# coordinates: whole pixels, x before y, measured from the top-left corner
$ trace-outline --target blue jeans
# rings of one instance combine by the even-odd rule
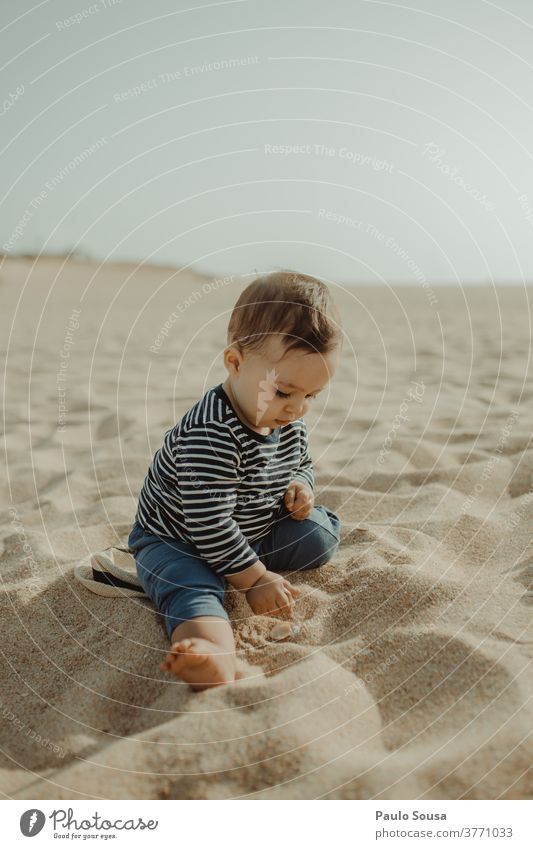
[[[157,536],[146,532],[136,520],[128,537],[128,545],[136,561],[138,577],[145,591],[163,616],[169,638],[176,626],[189,619],[201,616],[213,616],[229,619],[223,605],[226,579],[214,571],[193,545],[174,538]],[[279,516],[266,536],[249,543],[269,571],[292,573],[321,566],[331,559],[340,544],[340,521],[335,513],[322,506],[315,506],[306,520],[293,520],[283,503]]]

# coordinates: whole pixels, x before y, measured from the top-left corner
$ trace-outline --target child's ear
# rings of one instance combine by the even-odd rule
[[[223,356],[225,366],[229,373],[236,375],[239,372],[242,361],[242,353],[233,345],[225,347]]]

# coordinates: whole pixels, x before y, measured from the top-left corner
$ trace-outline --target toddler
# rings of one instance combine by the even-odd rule
[[[238,677],[233,632],[223,604],[226,586],[244,594],[253,614],[291,617],[299,590],[279,572],[292,573],[326,564],[338,548],[340,521],[335,513],[314,503],[314,478],[304,418],[313,399],[324,390],[339,364],[342,342],[340,317],[326,285],[314,277],[284,270],[257,278],[242,291],[229,320],[224,362],[228,375],[225,381],[211,388],[165,435],[145,477],[128,543],[144,590],[163,615],[171,647],[161,667],[198,690],[234,681]]]

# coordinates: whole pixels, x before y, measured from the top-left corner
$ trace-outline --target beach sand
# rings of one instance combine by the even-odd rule
[[[280,644],[268,639],[275,620],[252,615],[242,597],[227,597],[246,677],[234,685],[196,693],[158,670],[167,646],[162,622],[148,599],[100,599],[75,581],[73,567],[92,552],[126,541],[149,462],[167,430],[212,386],[226,378],[221,357],[230,310],[244,284],[241,278],[210,281],[191,271],[51,259],[5,259],[0,270],[1,338],[6,360],[5,413],[0,540],[2,595],[0,791],[7,797],[33,799],[183,798],[520,799],[533,797],[533,544],[532,378],[530,361],[531,310],[525,289],[509,287],[332,287],[348,333],[342,362],[327,395],[307,417],[316,479],[316,501],[338,512],[342,520],[342,543],[333,561],[294,580],[303,592],[296,609],[301,633]]]

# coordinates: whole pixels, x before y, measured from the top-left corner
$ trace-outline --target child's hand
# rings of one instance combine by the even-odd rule
[[[249,605],[255,614],[264,615],[292,617],[294,610],[294,598],[300,595],[300,591],[287,580],[277,573],[266,571],[246,593],[246,597]]]
[[[293,480],[285,493],[284,498],[285,505],[291,514],[291,518],[298,520],[302,520],[308,518],[314,506],[314,494],[310,487],[301,481],[297,480]]]

